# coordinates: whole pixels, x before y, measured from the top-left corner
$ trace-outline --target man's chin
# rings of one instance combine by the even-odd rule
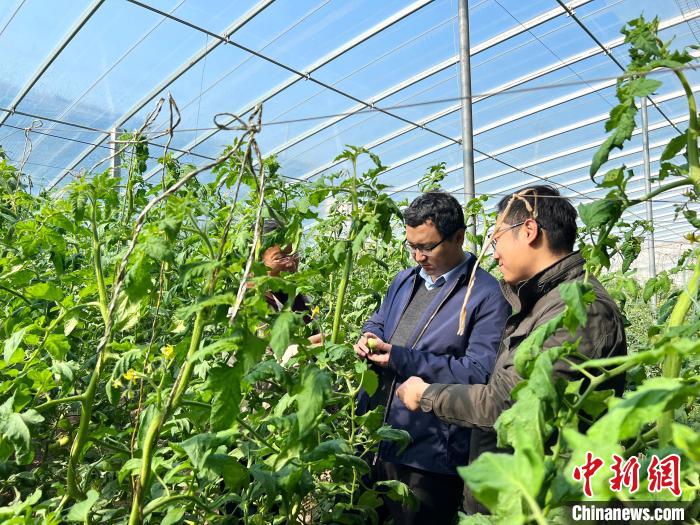
[[[503,270],[503,268],[500,268],[501,274],[502,274],[502,278],[504,282],[510,285],[514,285],[518,283],[517,279],[514,279],[513,276]]]

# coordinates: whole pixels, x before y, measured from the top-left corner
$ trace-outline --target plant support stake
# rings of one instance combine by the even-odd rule
[[[643,148],[643,161],[645,181],[645,194],[651,193],[651,177],[648,130],[647,97],[643,97],[641,103],[642,132]],[[646,217],[652,228],[647,239],[648,255],[648,269],[650,278],[656,277],[655,250],[655,241],[653,229],[653,216],[652,199],[646,200]],[[656,311],[656,298],[654,294],[651,299],[651,304],[654,314]]]

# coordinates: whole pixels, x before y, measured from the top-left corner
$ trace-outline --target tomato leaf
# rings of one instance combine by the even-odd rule
[[[69,521],[78,522],[83,522],[87,521],[92,508],[99,498],[99,494],[95,489],[90,489],[86,495],[86,499],[75,504],[71,508],[66,519]]]
[[[51,301],[60,301],[64,296],[62,291],[54,284],[47,282],[43,282],[28,286],[25,290],[26,294],[33,298]]]
[[[24,327],[18,330],[17,330],[5,341],[3,353],[3,358],[5,362],[10,362],[15,351],[19,346],[22,342],[27,331],[28,331],[29,327]]]
[[[240,411],[241,387],[241,375],[240,365],[231,367],[229,366],[222,366],[211,368],[204,387],[212,393],[210,423],[213,431],[223,430],[231,427],[234,423]]]
[[[330,393],[331,381],[329,375],[314,366],[308,366],[302,374],[301,383],[298,391],[295,395],[295,399],[298,407],[297,418],[297,422],[299,430],[299,435],[303,437],[314,429],[317,419],[322,413],[325,401]]]

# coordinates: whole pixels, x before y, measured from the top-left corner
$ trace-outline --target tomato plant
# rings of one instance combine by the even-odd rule
[[[354,401],[361,386],[371,391],[378,381],[373,372],[354,358],[349,342],[379,299],[366,291],[384,284],[383,270],[404,263],[404,253],[392,237],[399,218],[398,205],[385,194],[377,178],[384,168],[376,157],[357,147],[343,153],[353,169],[307,184],[288,184],[274,158],[262,159],[255,140],[259,124],[252,118],[239,138],[213,163],[197,168],[163,157],[161,183],[144,181],[146,145],[138,133],[129,137],[122,164],[128,167],[125,185],[106,172],[73,180],[60,197],[24,192],[16,170],[2,158],[3,243],[0,270],[3,339],[0,433],[3,517],[16,522],[110,521],[128,523],[239,520],[252,523],[319,520],[363,523],[375,517],[379,487],[364,487],[363,476],[370,470],[364,458],[386,439],[407,442],[407,434],[384,426],[381,411],[357,416]],[[288,243],[305,252],[301,272],[272,278],[258,259],[263,218],[278,217],[285,226],[279,243]],[[314,322],[308,327],[288,303],[278,313],[269,309],[264,295],[272,289],[293,298],[302,292],[312,298]],[[305,337],[313,331],[329,332],[325,345],[313,347]],[[375,166],[363,174],[356,171],[357,156],[369,154]],[[299,353],[283,366],[279,359],[290,344],[298,344]],[[405,492],[398,483],[380,488],[402,498]],[[213,181],[202,184],[197,176],[212,169]],[[313,220],[316,224],[302,236],[305,225]]]
[[[124,181],[106,172],[80,175],[56,195],[32,194],[27,181],[0,150],[0,338],[0,518],[7,523],[105,522],[110,523],[375,523],[382,492],[395,499],[411,500],[406,486],[398,482],[367,483],[368,458],[382,440],[409,441],[406,433],[383,425],[382,407],[358,417],[354,402],[360,388],[374,392],[378,377],[351,351],[362,324],[378,305],[393,275],[411,263],[402,245],[400,208],[379,179],[385,168],[377,156],[362,148],[348,147],[338,158],[349,168],[305,183],[287,179],[275,158],[263,158],[255,142],[261,123],[259,110],[245,123],[234,142],[213,162],[196,168],[163,155],[159,176],[146,180],[147,143],[140,131],[123,136]],[[515,404],[498,422],[499,440],[514,450],[513,455],[486,454],[462,471],[473,492],[492,512],[491,521],[510,523],[554,521],[566,502],[582,496],[570,473],[586,451],[627,457],[673,451],[682,457],[683,501],[697,500],[699,459],[698,302],[700,267],[696,243],[674,270],[640,284],[631,269],[648,223],[620,221],[625,209],[683,186],[688,201],[677,209],[696,229],[700,226],[690,206],[700,191],[695,100],[681,68],[693,59],[687,51],[673,51],[655,35],[659,24],[639,18],[624,28],[632,62],[618,84],[618,104],[605,127],[611,134],[592,162],[591,175],[595,176],[614,148],[622,148],[633,132],[638,100],[660,86],[646,74],[658,67],[671,67],[688,95],[690,126],[664,150],[659,189],[636,200],[626,194],[630,173],[624,166],[611,169],[596,183],[609,191],[605,199],[581,206],[581,247],[591,271],[603,281],[628,315],[631,352],[628,357],[571,363],[588,382],[553,383],[548,374],[555,360],[575,356],[575,344],[542,353],[533,340],[522,344],[517,365],[524,379]],[[274,218],[284,225],[273,240],[300,252],[299,272],[271,277],[260,260],[263,219]],[[572,329],[584,322],[590,292],[584,283],[566,289],[568,311],[541,329],[546,332],[563,323]],[[628,391],[621,399],[595,388],[612,376],[628,376]],[[445,176],[445,164],[437,164],[420,181],[421,190],[436,190]],[[495,217],[484,212],[485,195],[467,203],[468,216],[479,216],[485,232]],[[642,499],[642,493],[614,495],[604,483],[596,483],[599,499]],[[265,297],[274,290],[289,298],[278,311],[271,309]],[[294,312],[293,299],[301,294],[310,298],[311,312]],[[676,287],[672,274],[685,269],[693,273],[687,285]],[[323,345],[311,345],[307,337],[315,332],[325,335]],[[646,305],[653,295],[660,306],[654,316]],[[283,364],[282,356],[294,344],[299,351]],[[470,243],[485,244],[486,234],[468,237]],[[369,169],[359,172],[360,158],[369,160]],[[697,502],[686,516],[698,516]],[[610,270],[616,257],[621,269]]]

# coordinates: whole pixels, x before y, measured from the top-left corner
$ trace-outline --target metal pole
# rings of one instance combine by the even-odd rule
[[[110,133],[110,151],[111,163],[110,163],[112,175],[117,178],[121,178],[121,155],[117,154],[119,150],[118,137],[118,132],[117,128],[113,128]]]
[[[645,188],[647,195],[651,190],[651,174],[649,148],[648,126],[647,103],[647,97],[643,97],[641,103],[642,129],[643,155],[643,161],[645,180]],[[647,219],[652,226],[652,230],[649,234],[647,241],[648,253],[648,268],[650,277],[656,277],[655,242],[653,227],[653,208],[651,200],[646,200],[646,213]],[[651,304],[653,309],[656,310],[656,298],[652,295]]]
[[[473,146],[473,137],[470,58],[469,27],[468,0],[458,0],[458,7],[460,42],[460,82],[461,104],[462,138],[464,185],[465,206],[475,195],[474,159]],[[476,238],[476,217],[466,217],[471,234]],[[478,246],[473,242],[473,251],[478,254]]]

